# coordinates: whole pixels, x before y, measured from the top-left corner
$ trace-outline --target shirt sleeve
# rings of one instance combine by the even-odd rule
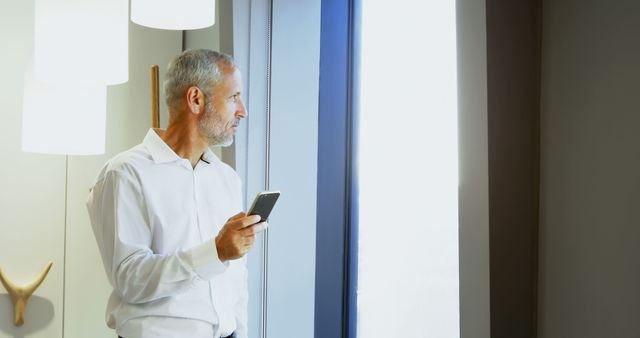
[[[228,269],[228,263],[222,263],[218,257],[214,238],[194,247],[168,255],[154,254],[151,249],[152,235],[140,186],[134,175],[126,172],[112,170],[106,172],[93,188],[87,204],[93,230],[98,243],[105,269],[110,282],[123,301],[134,304],[143,303],[174,295],[188,289],[198,280],[208,280]]]

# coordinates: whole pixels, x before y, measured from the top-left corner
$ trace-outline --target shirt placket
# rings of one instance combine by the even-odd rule
[[[202,186],[199,182],[198,174],[202,171],[201,164],[199,162],[193,170],[193,185],[195,212],[195,217],[199,235],[200,239],[201,243],[208,234],[204,234],[203,231],[201,211],[206,209],[200,204],[200,200],[199,196],[200,192],[198,188]],[[215,301],[213,295],[214,294],[212,282],[209,279],[208,283],[209,289],[209,298],[211,306],[213,310],[214,315],[220,320],[220,316],[217,312]]]

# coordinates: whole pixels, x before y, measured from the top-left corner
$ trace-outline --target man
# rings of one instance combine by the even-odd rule
[[[244,256],[254,244],[256,234],[268,226],[257,216],[246,216],[242,211],[241,183],[237,174],[214,155],[209,146],[215,145],[230,146],[239,123],[247,114],[241,95],[241,75],[231,57],[211,50],[190,50],[181,54],[169,64],[164,85],[170,123],[166,130],[150,129],[141,144],[112,158],[100,172],[86,204],[108,278],[113,288],[106,310],[107,324],[123,338],[206,337],[228,337],[247,338],[247,274]]]

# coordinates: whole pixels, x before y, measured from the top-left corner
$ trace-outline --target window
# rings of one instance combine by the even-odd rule
[[[456,14],[455,1],[443,0],[424,1],[401,0],[393,2],[362,1],[359,71],[359,122],[358,175],[359,195],[357,317],[357,336],[361,338],[386,337],[459,337],[458,202],[458,166],[456,40]]]

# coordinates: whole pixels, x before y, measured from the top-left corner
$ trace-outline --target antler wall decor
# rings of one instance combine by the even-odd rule
[[[18,286],[6,277],[0,268],[0,281],[8,292],[14,306],[14,324],[21,327],[24,323],[24,316],[27,303],[30,297],[43,281],[47,275],[52,266],[52,262],[49,262],[43,270],[35,280],[29,284],[22,286]]]

